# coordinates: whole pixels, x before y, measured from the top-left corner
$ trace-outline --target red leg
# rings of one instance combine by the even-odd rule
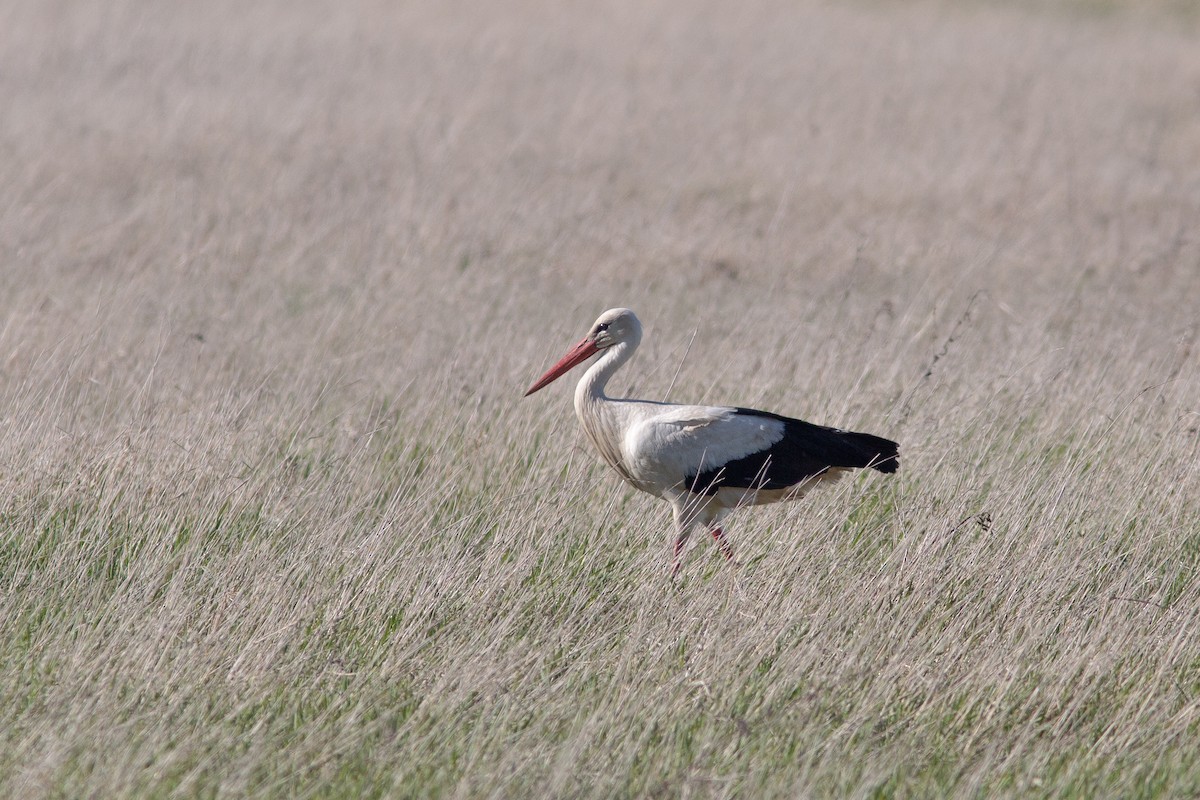
[[[719,525],[711,529],[712,537],[727,560],[733,561],[733,550],[724,533]]]
[[[682,562],[681,555],[688,537],[686,533],[680,533],[675,540],[673,550],[673,565],[671,574],[673,578],[678,575],[682,567]]]

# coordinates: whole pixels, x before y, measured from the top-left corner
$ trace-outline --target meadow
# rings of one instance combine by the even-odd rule
[[[800,2],[354,3],[117,2],[4,3],[0,11],[0,795],[25,798],[644,797],[1196,797],[1200,780],[1200,22],[1180,3]],[[694,539],[679,579],[669,579],[670,515],[666,504],[624,486],[592,453],[571,411],[569,378],[525,400],[522,392],[607,307],[635,308],[647,340],[613,387],[634,397],[753,406],[899,440],[901,473],[856,475],[794,504],[738,512],[726,528],[742,563],[728,565],[709,541]]]

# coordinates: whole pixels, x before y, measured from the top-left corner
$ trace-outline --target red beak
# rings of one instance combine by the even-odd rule
[[[524,396],[527,396],[543,388],[573,368],[598,352],[599,348],[590,338],[585,338],[574,346],[552,367],[528,389]]]

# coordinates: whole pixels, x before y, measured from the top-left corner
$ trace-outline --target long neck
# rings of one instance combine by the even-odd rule
[[[638,342],[626,341],[610,347],[586,372],[576,387],[575,402],[577,410],[584,401],[594,402],[607,399],[605,392],[606,384],[612,376],[634,354]]]
[[[606,384],[613,374],[633,355],[638,343],[634,341],[625,341],[611,347],[590,367],[577,385],[574,398],[575,409],[585,433],[597,449],[604,461],[619,472],[626,480],[631,480],[621,461],[620,443],[623,432],[619,415],[611,402],[605,394]]]

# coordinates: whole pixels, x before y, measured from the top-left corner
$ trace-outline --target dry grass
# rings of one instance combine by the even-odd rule
[[[1200,57],[1194,20],[1175,6],[1037,5],[610,3],[564,13],[557,4],[132,3],[27,3],[0,8],[0,638],[0,794],[25,797],[640,796],[1193,796],[1200,791],[1200,405],[1200,158]],[[731,570],[705,541],[692,548],[680,583],[667,581],[668,509],[619,485],[586,449],[562,386],[521,402],[522,390],[604,307],[634,306],[648,325],[648,341],[626,377],[637,395],[662,398],[683,360],[671,399],[740,402],[901,439],[905,470],[893,480],[863,475],[794,506],[741,513],[729,529],[746,565]]]

